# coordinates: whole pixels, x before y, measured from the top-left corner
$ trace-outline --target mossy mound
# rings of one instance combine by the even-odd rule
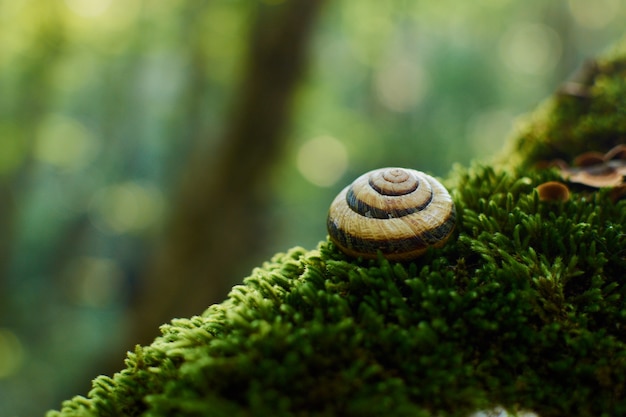
[[[499,170],[482,166],[452,173],[450,187],[457,207],[458,225],[448,245],[408,264],[348,259],[329,242],[322,242],[316,250],[293,249],[254,270],[241,286],[235,286],[225,302],[210,307],[202,316],[173,320],[150,346],[139,347],[127,357],[126,368],[112,377],[97,377],[88,398],[77,397],[64,403],[61,412],[51,411],[48,417],[67,416],[365,416],[462,416],[500,406],[512,411],[531,410],[542,416],[626,416],[626,200],[615,202],[609,190],[573,189],[570,201],[555,203],[540,202],[535,187],[545,181],[560,180],[557,171],[529,168],[535,160],[558,157],[569,159],[588,148],[606,151],[625,137],[626,87],[621,70],[622,55],[617,54],[600,64],[606,69],[586,82],[588,96],[558,94],[518,137],[518,154],[523,162]],[[613,104],[589,104],[610,99]]]
[[[48,416],[135,416],[292,415],[436,415],[463,416],[495,405],[536,411],[540,416],[573,415],[620,415],[626,412],[626,312],[623,273],[626,269],[626,201],[613,204],[606,193],[574,194],[572,201],[556,204],[540,203],[533,186],[555,175],[549,172],[529,178],[478,168],[462,175],[454,194],[460,219],[453,242],[411,264],[390,263],[385,260],[355,262],[345,258],[331,243],[322,243],[318,250],[293,249],[258,268],[222,304],[211,306],[202,316],[176,320],[162,328],[164,334],[148,347],[138,347],[127,359],[127,368],[113,377],[96,378],[90,399],[76,398],[64,404],[63,412]]]

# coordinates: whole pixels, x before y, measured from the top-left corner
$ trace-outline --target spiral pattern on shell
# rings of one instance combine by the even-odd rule
[[[430,247],[440,247],[447,241],[454,229],[456,216],[455,206],[449,193],[436,179],[422,172],[410,169],[396,168],[383,168],[366,173],[342,190],[332,203],[328,213],[327,226],[330,239],[345,253],[353,257],[376,258],[378,250],[388,260],[411,260],[421,255]]]

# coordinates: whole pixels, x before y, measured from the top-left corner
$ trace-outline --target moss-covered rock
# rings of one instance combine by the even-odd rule
[[[571,158],[586,149],[605,151],[626,138],[626,56],[618,50],[605,59],[599,60],[572,91],[571,85],[548,102],[517,137],[517,164],[497,169],[481,166],[453,172],[448,180],[457,207],[458,223],[454,236],[443,249],[432,250],[412,264],[391,263],[385,260],[361,261],[346,258],[331,243],[323,242],[314,250],[295,248],[258,268],[220,304],[211,306],[202,316],[173,320],[153,343],[129,353],[125,369],[111,377],[97,377],[88,398],[77,397],[64,403],[61,412],[52,411],[47,416],[180,416],[351,415],[462,416],[500,406],[512,411],[531,410],[541,416],[611,416],[626,415],[626,200],[615,202],[609,190],[573,189],[569,201],[555,203],[541,202],[534,187],[546,181],[561,179],[556,171],[531,168],[538,159]]]
[[[597,60],[587,62],[569,81],[565,82],[550,100],[530,119],[528,124],[515,141],[515,149],[520,165],[526,167],[538,161],[559,158],[567,160],[573,156],[588,151],[600,151],[605,152],[617,143],[626,142],[626,44],[626,39],[605,56]]]

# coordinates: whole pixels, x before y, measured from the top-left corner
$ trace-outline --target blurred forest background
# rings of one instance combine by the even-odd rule
[[[313,249],[325,236],[325,215],[330,201],[339,190],[363,171],[382,166],[407,166],[445,177],[455,162],[466,166],[474,158],[485,159],[499,151],[516,121],[546,97],[586,59],[595,56],[622,35],[626,6],[621,0],[515,1],[305,0],[0,0],[0,416],[37,416],[75,394],[87,394],[92,377],[121,369],[126,351],[157,336],[159,325],[174,317],[197,314],[225,297],[230,287],[274,253],[298,245]]]

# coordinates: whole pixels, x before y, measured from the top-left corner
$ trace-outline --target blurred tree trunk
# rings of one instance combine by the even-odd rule
[[[147,343],[157,335],[159,325],[179,316],[185,317],[202,313],[212,303],[221,301],[231,286],[230,279],[233,271],[259,238],[260,217],[255,215],[263,205],[263,195],[270,169],[277,162],[285,143],[285,130],[290,119],[296,87],[306,66],[307,46],[314,21],[324,0],[293,0],[274,5],[260,4],[250,36],[248,57],[238,98],[216,154],[205,146],[196,150],[182,184],[164,240],[144,278],[138,299],[134,306],[129,344]]]

